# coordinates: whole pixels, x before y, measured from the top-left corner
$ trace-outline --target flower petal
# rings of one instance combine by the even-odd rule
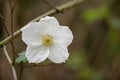
[[[37,23],[39,22],[32,22],[30,23],[20,30],[22,30],[22,40],[28,45],[33,46],[42,44],[42,32],[43,32],[40,28],[43,26]]]
[[[42,45],[40,46],[28,46],[26,52],[25,56],[26,56],[28,61],[30,62],[28,63],[39,63],[43,61],[48,57],[49,53],[49,49],[46,47]]]
[[[62,63],[66,61],[68,59],[69,55],[68,51],[66,47],[62,47],[61,45],[54,45],[50,47],[50,53],[48,57],[52,62],[57,63]]]
[[[73,40],[73,36],[72,31],[68,28],[70,27],[64,26],[60,26],[58,30],[57,29],[55,34],[56,34],[54,37],[54,42],[60,44],[67,46],[66,47],[71,44],[72,40]]]
[[[45,16],[47,17],[41,18],[39,22],[42,22],[45,26],[50,27],[55,26],[59,26],[59,23],[55,17]]]

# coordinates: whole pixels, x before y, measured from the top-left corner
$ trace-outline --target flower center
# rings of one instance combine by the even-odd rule
[[[43,44],[47,46],[48,46],[52,45],[53,41],[53,37],[51,35],[47,34],[48,35],[43,36]]]

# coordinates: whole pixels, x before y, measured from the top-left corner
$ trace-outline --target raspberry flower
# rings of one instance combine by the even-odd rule
[[[22,40],[26,43],[27,47],[25,55],[29,63],[38,63],[42,62],[48,58],[51,61],[55,63],[62,63],[66,61],[68,59],[69,55],[67,47],[70,45],[73,39],[73,35],[70,29],[66,26],[60,26],[56,18],[55,17],[51,17],[47,16],[45,18],[41,18],[39,22],[32,22],[27,25],[23,28],[21,29],[22,31]]]

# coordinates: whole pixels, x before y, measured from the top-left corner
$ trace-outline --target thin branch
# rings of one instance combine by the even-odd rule
[[[6,46],[3,46],[4,50],[4,52],[9,63],[12,70],[14,80],[17,80],[17,77],[15,69],[13,65],[12,66],[12,61],[9,56],[7,51]]]
[[[9,0],[10,11],[11,19],[11,34],[13,39],[13,34],[14,30],[13,32],[14,28],[14,13],[15,7],[17,0]],[[15,61],[16,53],[15,55],[14,43],[12,39],[11,43],[13,54],[13,61]],[[13,3],[13,4],[12,5],[12,3]]]
[[[15,7],[17,2],[17,0],[15,0],[13,1],[15,2],[11,2],[14,0],[10,0],[9,0],[9,4],[10,6],[11,12],[14,12]]]
[[[3,27],[7,33],[8,37],[10,34],[6,26],[4,17],[1,15],[0,16],[0,21]]]
[[[6,56],[6,58],[7,58],[9,63],[10,63],[11,66],[12,62],[12,61],[9,56],[6,49],[6,46],[4,46],[4,52]]]
[[[9,0],[10,10],[12,7],[12,2],[13,1]]]
[[[23,72],[24,67],[21,63],[19,73],[19,80],[21,80],[22,76],[22,72]]]
[[[21,34],[21,30],[16,31],[13,35],[11,35],[2,41],[0,42],[0,46],[3,46],[7,44],[8,43]]]
[[[44,1],[48,4],[48,5],[54,9],[58,10],[57,11],[62,13],[62,11],[57,8],[57,7],[52,4],[47,0]]]
[[[13,12],[14,14],[15,7],[17,3],[17,0],[14,0],[13,7],[12,6],[11,12]]]
[[[83,2],[84,1],[86,0],[73,0],[71,1],[70,1],[62,5],[57,7],[59,10],[63,11],[68,10],[73,7]],[[4,40],[0,42],[0,46],[6,45],[8,43],[18,36],[22,33],[21,29],[20,29],[14,33],[13,36],[10,36],[5,39]],[[40,16],[39,16],[36,18],[30,21],[31,22],[37,21],[43,17],[48,16],[49,14],[49,16],[53,15],[57,13],[60,13],[55,9],[53,9],[49,11]]]

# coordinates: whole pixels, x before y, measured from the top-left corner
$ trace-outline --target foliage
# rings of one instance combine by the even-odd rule
[[[26,63],[27,62],[27,58],[25,56],[25,51],[21,52],[20,51],[18,58],[16,58],[15,62],[18,63]]]

